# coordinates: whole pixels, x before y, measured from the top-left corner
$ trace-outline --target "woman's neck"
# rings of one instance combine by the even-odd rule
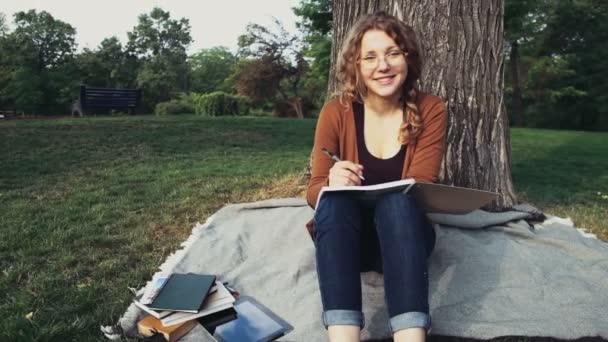
[[[364,101],[365,107],[378,116],[389,116],[397,112],[402,110],[401,106],[400,95],[398,92],[388,99],[383,97],[373,96],[367,96]]]

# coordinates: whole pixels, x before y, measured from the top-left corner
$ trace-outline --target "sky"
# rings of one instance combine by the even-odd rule
[[[154,6],[170,12],[172,19],[188,18],[191,26],[191,35],[194,41],[187,52],[191,54],[203,48],[218,46],[225,46],[236,53],[238,35],[245,33],[246,25],[251,22],[270,26],[273,17],[278,18],[289,32],[296,33],[295,23],[298,19],[291,9],[299,4],[299,0],[102,0],[0,0],[0,12],[4,13],[8,22],[12,23],[14,13],[31,9],[48,11],[54,18],[69,23],[77,30],[76,39],[79,52],[84,48],[95,49],[104,38],[116,36],[125,44],[127,40],[127,32],[137,25],[138,15],[145,13],[149,13]]]

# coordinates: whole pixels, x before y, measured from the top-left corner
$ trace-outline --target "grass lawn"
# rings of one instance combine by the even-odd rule
[[[42,340],[65,341],[103,340],[98,325],[114,323],[130,302],[131,295],[127,287],[141,287],[161,263],[189,235],[194,222],[203,222],[212,213],[227,203],[241,202],[273,197],[298,195],[303,189],[297,185],[297,176],[307,163],[316,121],[307,119],[167,117],[141,116],[46,120],[20,120],[0,122],[0,269],[0,341]],[[572,217],[576,224],[608,240],[608,196],[608,160],[608,134],[518,129],[512,131],[513,175],[517,191],[530,202],[553,214]]]
[[[604,241],[608,241],[608,133],[604,132],[600,133],[530,129],[511,129],[512,157],[512,174],[515,187],[520,199],[536,205],[547,213],[563,217],[571,217],[577,227],[582,227],[595,234]]]

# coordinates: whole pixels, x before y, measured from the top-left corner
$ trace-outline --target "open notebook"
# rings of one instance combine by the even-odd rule
[[[328,194],[338,192],[347,193],[360,200],[369,202],[377,200],[381,196],[388,193],[399,192],[411,194],[427,213],[437,213],[464,214],[480,208],[498,198],[498,194],[493,192],[433,183],[417,182],[413,179],[404,179],[402,180],[373,185],[361,186],[324,186],[320,191],[315,208],[317,208],[322,198]]]

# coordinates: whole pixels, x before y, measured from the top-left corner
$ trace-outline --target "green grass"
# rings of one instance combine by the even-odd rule
[[[141,287],[161,263],[189,234],[194,222],[201,222],[226,203],[247,201],[277,195],[275,182],[295,177],[307,164],[316,121],[267,118],[246,118],[162,117],[142,116],[48,120],[20,120],[0,122],[0,341],[71,341],[104,340],[98,329],[99,325],[114,323],[130,302],[131,295],[127,287]],[[529,201],[553,214],[572,217],[577,225],[589,228],[607,239],[607,200],[596,193],[608,194],[608,145],[608,134],[530,130],[513,130],[513,175],[516,187]],[[288,191],[279,194],[297,193]]]
[[[604,240],[608,240],[608,133],[600,133],[530,129],[513,129],[511,141],[512,147],[512,172],[514,184],[521,200],[525,200],[539,207],[548,213],[562,217],[571,217],[576,225],[587,229]]]
[[[305,166],[310,149],[315,122],[311,120],[284,120],[269,118],[124,117],[116,118],[72,119],[4,122],[0,124],[0,161],[2,166],[0,170],[0,269],[0,341],[29,340],[100,340],[99,323],[114,323],[128,304],[131,296],[127,288],[141,286],[166,257],[188,236],[194,223],[205,220],[210,214],[228,202],[239,202],[284,175],[297,173]],[[31,321],[24,318],[31,311],[34,317]]]

